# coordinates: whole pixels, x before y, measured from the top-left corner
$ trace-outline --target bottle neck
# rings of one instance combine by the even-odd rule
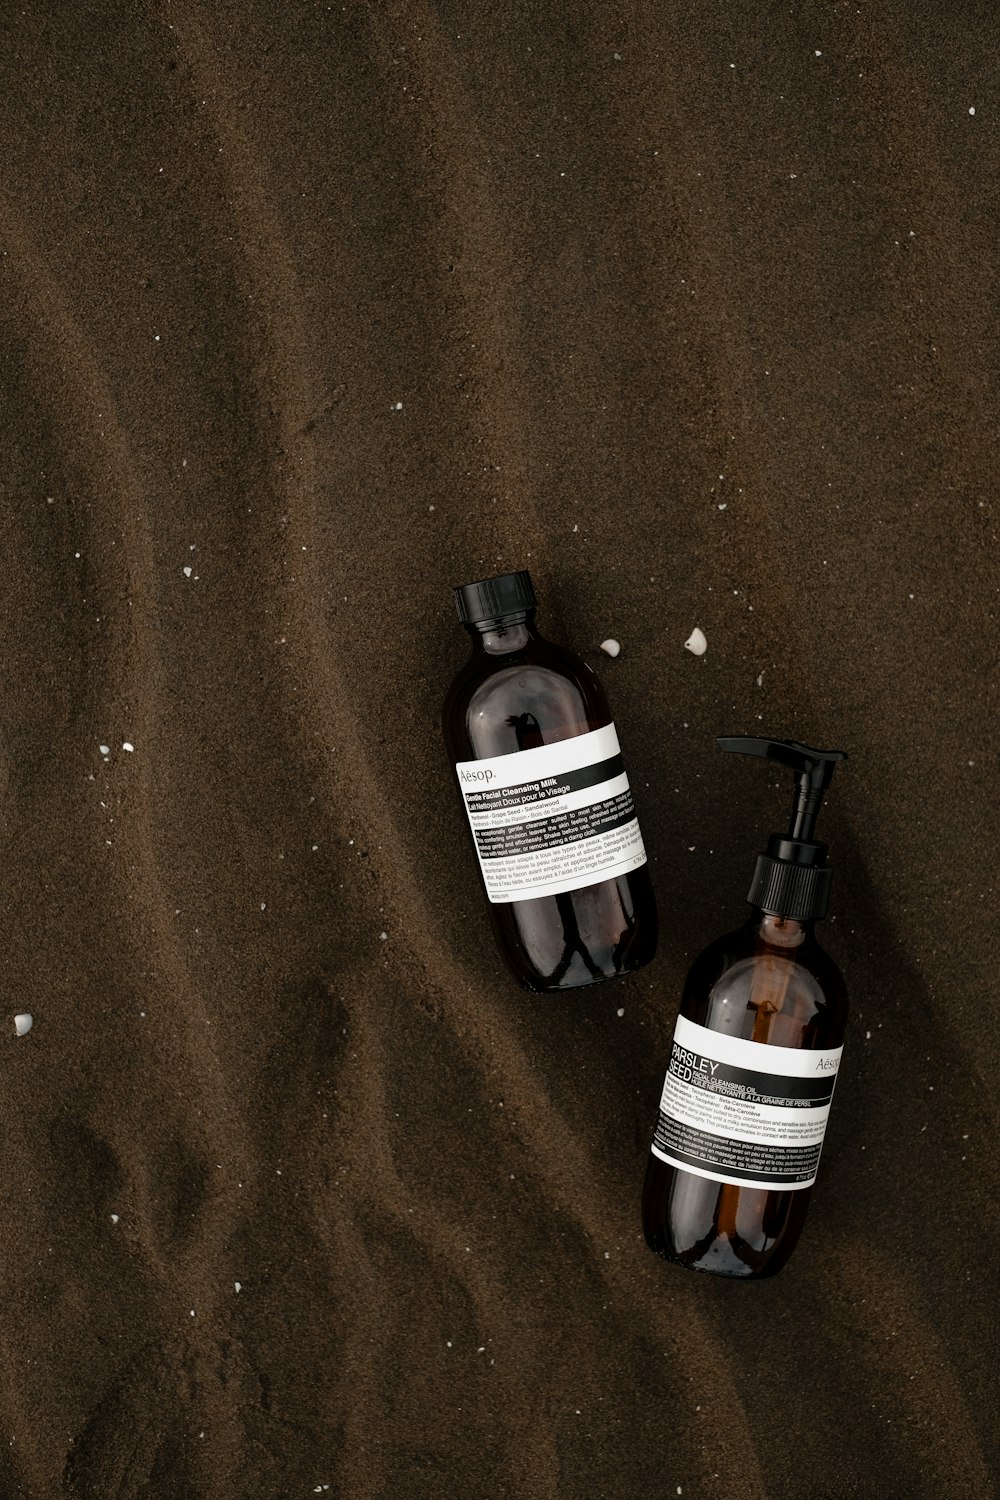
[[[772,948],[785,952],[797,950],[815,942],[815,920],[800,920],[784,917],[754,907],[749,924],[761,942]]]
[[[471,638],[474,657],[486,656],[495,657],[513,654],[540,639],[534,624],[534,609],[508,614],[496,620],[479,622],[465,626]]]

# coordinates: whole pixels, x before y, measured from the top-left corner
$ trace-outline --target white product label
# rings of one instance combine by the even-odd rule
[[[457,763],[456,768],[490,903],[505,903],[566,892],[629,873],[647,862],[614,724],[552,744],[495,757]]]
[[[677,1022],[652,1150],[659,1159],[701,1177],[745,1187],[792,1190],[810,1187],[814,1182],[843,1047],[823,1050],[794,1049],[744,1040],[700,1026],[681,1016]]]

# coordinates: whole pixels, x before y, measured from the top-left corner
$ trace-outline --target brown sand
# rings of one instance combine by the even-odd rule
[[[715,1497],[719,1500],[993,1495],[998,1285],[996,884],[997,42],[994,4],[575,7],[275,4],[83,4],[3,7],[0,223],[3,539],[3,1305],[1,1497],[340,1497]],[[638,1234],[638,1190],[682,975],[701,944],[738,920],[753,855],[785,806],[755,764],[722,759],[711,737],[756,728],[849,747],[825,820],[838,872],[829,938],[855,997],[850,1044],[809,1224],[789,1269],[758,1287],[713,1282],[657,1262]],[[508,565],[533,569],[548,631],[600,662],[627,748],[661,904],[662,952],[641,977],[543,1003],[513,989],[491,947],[467,835],[438,736],[438,702],[465,649],[448,585]],[[702,661],[681,648],[695,624],[710,641]],[[614,663],[595,649],[610,634],[624,643]]]

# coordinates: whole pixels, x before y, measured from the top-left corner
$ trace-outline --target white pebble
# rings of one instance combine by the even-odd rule
[[[134,751],[134,745],[130,742],[127,741],[122,744],[123,751],[130,753]]]
[[[117,1224],[119,1221],[119,1215],[112,1213],[110,1217],[113,1224]]]
[[[234,1281],[234,1288],[236,1293],[240,1293],[242,1289],[242,1284],[238,1281]]]
[[[110,756],[110,747],[106,745],[102,744],[99,746],[99,750],[102,756]]]
[[[608,638],[601,643],[600,649],[610,657],[615,658],[620,654],[621,647],[619,642],[612,638]]]
[[[18,1036],[24,1036],[32,1029],[33,1023],[33,1016],[28,1013],[19,1013],[14,1018],[15,1029]]]
[[[624,1007],[618,1008],[616,1013],[619,1018],[623,1017],[625,1013]]]
[[[379,941],[386,941],[388,937],[387,931],[381,931],[379,934]]]
[[[696,627],[684,644],[685,648],[697,656],[705,654],[707,647],[707,640],[705,635],[701,629]]]
[[[969,108],[969,113],[972,117],[976,114],[976,109],[974,106]]]
[[[397,411],[401,411],[403,408],[403,402],[399,401],[395,403],[394,409]]]
[[[182,570],[185,577],[190,578],[193,570],[191,566],[185,566]]]

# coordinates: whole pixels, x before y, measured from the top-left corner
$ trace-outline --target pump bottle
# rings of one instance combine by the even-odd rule
[[[654,956],[657,931],[656,906],[629,783],[608,704],[596,674],[580,657],[544,639],[535,624],[535,595],[527,570],[468,584],[454,590],[458,613],[471,638],[472,656],[447,693],[443,717],[444,733],[473,837],[496,941],[512,973],[529,992],[554,992],[587,985],[638,970]]]
[[[764,1277],[775,1273],[787,1262],[801,1231],[813,1185],[843,1047],[848,1004],[842,975],[815,937],[815,924],[826,914],[831,876],[825,845],[814,840],[816,818],[836,765],[847,757],[840,751],[819,751],[796,742],[736,737],[717,741],[722,750],[763,757],[793,770],[796,791],[787,835],[774,834],[757,862],[748,898],[752,913],[746,925],[714,942],[695,960],[685,984],[644,1185],[642,1207],[645,1239],[652,1250],[686,1267],[730,1277]]]

